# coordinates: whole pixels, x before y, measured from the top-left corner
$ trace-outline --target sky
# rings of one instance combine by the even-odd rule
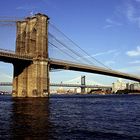
[[[140,74],[140,0],[11,0],[0,1],[0,18],[5,17],[12,17],[16,19],[23,19],[24,17],[31,16],[37,13],[42,13],[48,15],[50,19],[50,22],[55,24],[59,29],[80,46],[82,49],[87,51],[90,56],[94,57],[101,62],[111,68],[111,69],[133,74],[138,75]],[[51,72],[50,74],[51,82],[56,82],[58,83],[68,81],[82,75],[86,75],[87,80],[92,81],[95,83],[100,83],[106,85],[110,85],[118,79],[112,77],[93,74],[87,73],[68,71],[59,71],[57,72]],[[15,42],[16,26],[0,26],[0,48],[14,50],[15,46]],[[13,65],[0,62],[0,74],[1,76],[0,81],[12,81],[13,73]]]

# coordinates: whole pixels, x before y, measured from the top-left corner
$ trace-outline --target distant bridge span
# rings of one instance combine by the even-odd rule
[[[57,83],[50,83],[50,86],[59,87],[74,87],[87,88],[103,88],[108,89],[113,88],[111,86],[107,86],[97,85],[85,85],[75,84],[71,84]],[[11,86],[14,85],[10,82],[0,82],[0,86]]]

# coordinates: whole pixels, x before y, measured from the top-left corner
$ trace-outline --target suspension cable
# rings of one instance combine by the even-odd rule
[[[56,48],[65,54],[66,54],[77,61],[73,56],[61,49],[59,48],[61,47],[58,47],[49,41],[49,44]]]
[[[49,23],[50,25],[63,35],[77,47],[81,50],[88,56],[94,60],[98,63],[107,68],[107,69],[111,69],[111,68],[107,66],[92,56],[90,55],[77,44],[67,36],[54,25],[55,24]]]
[[[71,49],[66,45],[63,43],[50,33],[48,34],[56,41],[63,46],[69,50],[74,54],[80,58],[83,58],[80,54]],[[86,59],[82,59],[89,62],[88,63],[92,64],[90,63],[92,62]]]

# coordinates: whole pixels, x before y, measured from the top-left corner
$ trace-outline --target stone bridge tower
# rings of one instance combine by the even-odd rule
[[[24,21],[18,21],[17,24],[17,28],[16,49],[16,54],[24,54],[33,57],[33,61],[18,61],[14,63],[14,68],[13,89],[13,97],[44,97],[48,96],[49,92],[49,74],[48,53],[48,16],[40,14],[36,14],[35,16],[26,18]]]

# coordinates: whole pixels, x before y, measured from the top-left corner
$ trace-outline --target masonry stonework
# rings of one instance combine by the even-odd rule
[[[17,28],[16,49],[16,54],[21,54],[28,55],[33,57],[33,61],[31,62],[26,62],[22,61],[22,63],[16,62],[14,64],[14,68],[13,89],[13,97],[48,97],[49,93],[49,73],[48,52],[48,20],[49,18],[45,15],[39,14],[37,14],[33,17],[26,18],[24,21],[18,21],[17,24]]]

